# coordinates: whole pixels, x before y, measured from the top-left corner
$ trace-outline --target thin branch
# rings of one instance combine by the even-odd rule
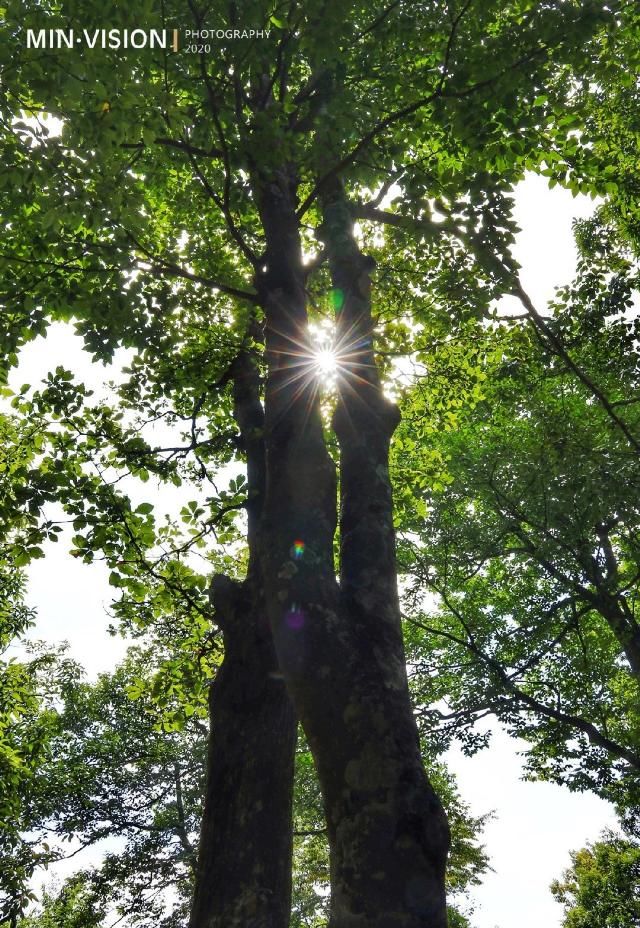
[[[393,0],[393,2],[382,11],[371,24],[355,36],[355,41],[358,41],[377,29],[401,3],[401,0]]]
[[[189,839],[186,827],[185,811],[184,807],[182,783],[180,767],[177,761],[174,765],[174,775],[176,794],[176,807],[178,815],[178,823],[175,827],[176,833],[184,850],[187,854],[191,862],[192,867],[195,867],[194,853],[194,849]]]
[[[449,65],[456,37],[459,24],[471,5],[472,0],[467,0],[456,17],[452,21],[451,29],[446,48],[439,87],[441,91],[449,72]]]
[[[257,304],[259,299],[256,294],[236,288],[215,279],[206,277],[189,271],[176,264],[156,255],[140,243],[131,233],[127,232],[128,236],[133,244],[139,249],[158,271],[165,272],[167,276],[186,279],[196,282],[227,295]]]
[[[600,388],[573,359],[559,338],[536,308],[517,277],[513,283],[511,292],[522,304],[530,318],[535,330],[543,336],[547,347],[555,354],[562,359],[567,366],[599,402],[609,417],[625,436],[635,451],[640,452],[640,442],[631,432],[628,425],[620,418],[611,402]]]
[[[220,158],[224,155],[221,149],[214,147],[207,149],[202,148],[182,140],[165,137],[158,137],[154,139],[153,144],[162,146],[172,148],[188,155],[206,158]],[[137,150],[143,150],[149,147],[144,141],[134,143],[123,143],[119,146],[124,149]]]
[[[585,719],[549,706],[522,690],[510,678],[500,663],[488,655],[471,640],[465,640],[451,634],[433,628],[413,618],[407,620],[431,634],[442,636],[467,649],[493,670],[497,677],[516,700],[541,715],[580,731],[586,735],[590,742],[604,749],[611,754],[625,760],[635,769],[640,770],[640,755],[605,736],[590,722]],[[452,612],[459,619],[459,611],[453,607]],[[448,603],[446,608],[451,608]]]
[[[220,281],[190,272],[183,268],[175,264],[163,260],[155,257],[154,262],[158,265],[170,276],[190,280],[219,291],[220,293],[247,301],[253,304],[258,304],[259,300],[256,294],[233,287]]]
[[[391,113],[381,120],[366,133],[349,153],[345,156],[319,179],[298,210],[297,215],[299,219],[305,214],[328,182],[338,175],[353,162],[359,153],[364,149],[380,134],[390,126],[408,116],[432,102],[439,96],[438,90],[398,110]]]
[[[305,214],[329,181],[338,175],[356,159],[360,152],[364,149],[378,136],[393,124],[397,123],[438,99],[463,99],[481,90],[488,88],[506,74],[518,68],[547,51],[544,45],[522,56],[517,61],[488,78],[484,79],[458,91],[445,91],[441,84],[429,94],[389,114],[372,127],[348,153],[319,179],[298,210],[297,215],[299,219]]]
[[[229,203],[229,176],[225,162],[225,175],[224,194],[222,198],[215,192],[194,157],[190,156],[192,168],[210,199],[214,202],[221,212],[232,237],[255,270],[259,261],[258,257],[247,244],[233,218]]]
[[[378,223],[409,231],[424,232],[434,237],[443,232],[451,232],[458,237],[462,237],[463,233],[461,229],[449,220],[437,223],[430,219],[425,217],[417,219],[397,213],[378,209],[375,205],[375,200],[365,204],[356,203],[351,206],[351,213],[355,218]]]

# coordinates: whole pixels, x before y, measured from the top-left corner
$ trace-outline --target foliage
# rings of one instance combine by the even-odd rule
[[[21,484],[25,468],[38,447],[38,429],[21,427],[10,418],[0,413],[0,769],[0,919],[13,915],[30,899],[28,881],[39,858],[26,852],[22,836],[25,825],[23,799],[44,756],[51,730],[52,719],[41,704],[38,693],[38,683],[49,669],[49,661],[36,656],[32,659],[20,659],[13,649],[15,639],[26,633],[33,621],[33,614],[24,601],[24,575],[8,555],[4,542],[10,539],[17,526],[28,522],[29,516],[22,512],[15,495]]]
[[[57,728],[57,720],[50,701],[52,693],[73,670],[68,662],[59,660],[56,654],[36,650],[21,660],[12,657],[0,663],[0,774],[3,786],[0,803],[0,918],[11,921],[33,897],[29,882],[36,868],[47,864],[50,856],[48,844],[38,836],[28,834],[31,825],[30,798],[37,784],[40,772],[48,757],[51,744]]]
[[[83,874],[78,874],[68,879],[56,895],[55,890],[46,891],[42,898],[42,913],[22,919],[19,924],[21,928],[59,928],[63,925],[67,928],[103,928],[106,911],[95,904],[92,892],[88,889]]]
[[[473,724],[489,712],[531,743],[526,762],[531,775],[550,778],[576,789],[591,788],[625,806],[637,806],[640,777],[638,580],[640,569],[638,490],[640,474],[633,436],[639,434],[640,366],[637,313],[631,311],[631,293],[637,282],[632,266],[612,277],[605,267],[584,261],[575,284],[559,292],[547,324],[557,341],[553,345],[505,318],[474,332],[471,366],[454,339],[423,357],[428,372],[408,398],[404,427],[398,437],[397,468],[405,483],[399,498],[403,564],[413,579],[407,594],[409,646],[415,666],[414,681],[425,724],[438,726],[444,744],[455,733],[473,751],[487,739]],[[412,449],[410,473],[404,458],[407,445]]]
[[[555,899],[565,907],[563,925],[567,928],[636,928],[640,923],[640,846],[637,841],[627,839],[613,832],[606,832],[597,842],[571,854],[572,866],[564,872],[562,879],[553,882],[551,889]]]
[[[40,712],[54,718],[44,755],[23,790],[22,826],[24,851],[32,854],[33,864],[57,861],[95,844],[105,847],[102,866],[64,884],[60,894],[43,901],[46,917],[53,917],[58,907],[82,908],[91,905],[101,912],[111,910],[127,916],[130,924],[178,925],[185,916],[184,905],[189,897],[195,857],[194,844],[197,837],[206,747],[206,728],[195,713],[184,727],[158,725],[158,713],[148,696],[132,700],[127,693],[136,681],[153,679],[150,654],[135,648],[113,674],[102,674],[94,684],[83,681],[80,668],[65,658],[50,658],[49,678],[56,667],[64,668],[40,705]],[[169,887],[175,887],[183,907],[163,893]]]

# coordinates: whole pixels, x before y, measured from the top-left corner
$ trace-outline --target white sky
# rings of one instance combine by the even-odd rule
[[[486,827],[485,840],[494,870],[473,894],[476,910],[471,922],[475,928],[560,928],[562,911],[550,895],[548,885],[570,863],[568,852],[597,837],[604,827],[616,825],[611,806],[589,794],[577,795],[550,783],[522,783],[518,743],[498,733],[490,749],[470,759],[453,749],[446,759],[457,776],[462,797],[469,802],[475,815],[494,810],[496,818]],[[35,562],[29,569],[29,602],[39,610],[35,635],[51,642],[69,639],[73,654],[92,675],[111,669],[124,652],[125,643],[106,634],[108,611],[113,592],[107,583],[107,570],[102,564],[84,565],[69,556],[64,541],[46,548],[46,558]],[[589,216],[595,207],[591,200],[573,197],[559,188],[550,191],[544,178],[530,177],[517,190],[516,217],[522,230],[514,253],[523,266],[522,281],[538,307],[544,307],[556,287],[571,281],[575,267],[576,256],[571,233],[571,218]],[[14,388],[25,382],[35,383],[60,362],[90,386],[116,377],[118,371],[93,365],[69,327],[59,324],[23,350],[20,365],[10,379]],[[175,503],[176,492],[158,492],[151,480],[142,493],[156,504],[156,512]]]

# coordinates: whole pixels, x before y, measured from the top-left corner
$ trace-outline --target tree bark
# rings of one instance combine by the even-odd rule
[[[332,900],[336,924],[342,925],[345,913],[360,909],[364,900],[368,918],[374,918],[382,905],[405,915],[396,922],[403,925],[446,925],[444,875],[449,843],[449,832],[444,811],[424,772],[408,688],[397,586],[392,494],[388,463],[390,439],[400,419],[399,409],[384,396],[373,348],[374,326],[371,307],[371,273],[375,263],[361,252],[354,235],[352,219],[341,182],[337,178],[323,191],[323,237],[328,254],[337,313],[338,401],[333,423],[340,447],[340,508],[341,596],[360,642],[365,642],[369,697],[386,724],[378,736],[377,750],[389,765],[385,780],[384,808],[387,821],[393,823],[393,838],[381,843],[376,830],[372,828],[357,887],[351,876],[351,844],[355,839],[355,821],[347,831],[339,803],[335,819],[342,821],[334,854],[337,886],[341,887]],[[362,789],[357,798],[361,818],[373,820],[381,815],[379,791]],[[364,744],[359,758],[360,769],[365,769],[372,745]],[[373,892],[381,873],[385,873],[383,892]],[[392,924],[383,918],[374,924]]]
[[[195,891],[189,928],[288,928],[290,918],[292,846],[292,795],[296,733],[296,718],[280,673],[265,612],[261,578],[256,553],[256,533],[263,506],[265,473],[262,408],[259,397],[259,376],[250,351],[244,350],[232,366],[235,415],[247,459],[249,568],[243,584],[222,575],[214,577],[210,594],[217,621],[223,630],[225,654],[210,691],[210,731],[206,788]]]
[[[636,680],[640,682],[640,628],[634,616],[629,609],[624,609],[624,598],[599,587],[594,597],[598,610],[605,620],[618,642],[631,671]]]
[[[396,586],[390,486],[387,467],[388,445],[398,414],[385,402],[372,370],[365,368],[353,383],[353,403],[343,390],[336,428],[341,442],[342,508],[341,586],[336,581],[333,563],[333,541],[336,525],[336,482],[333,464],[326,448],[308,337],[302,258],[295,209],[295,179],[285,168],[260,186],[258,196],[267,242],[265,269],[256,284],[266,318],[267,379],[265,409],[267,477],[260,545],[267,608],[279,663],[314,756],[325,803],[331,858],[331,928],[445,928],[444,868],[448,847],[448,830],[443,810],[425,775],[407,687]],[[366,264],[360,255],[354,265],[332,268],[345,292],[345,307],[354,306],[354,279],[360,282]],[[335,242],[329,228],[328,241],[333,251]]]
[[[623,654],[636,681],[640,681],[640,626],[634,613],[627,603],[624,593],[620,590],[620,576],[618,560],[606,525],[600,524],[595,528],[600,550],[605,559],[603,565],[586,545],[576,551],[577,559],[583,569],[588,580],[593,586],[593,590],[582,587],[581,591],[586,601],[590,601],[606,622],[619,644]]]

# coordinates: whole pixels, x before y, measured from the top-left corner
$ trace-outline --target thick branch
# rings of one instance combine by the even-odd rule
[[[186,827],[186,822],[184,806],[181,773],[179,763],[174,763],[174,776],[176,796],[176,807],[178,819],[177,824],[175,829],[181,844],[190,861],[193,861],[194,849],[189,839]]]
[[[240,439],[247,463],[247,498],[249,561],[248,576],[252,576],[258,568],[257,556],[258,529],[263,510],[266,479],[266,457],[264,435],[264,411],[260,397],[261,379],[255,349],[248,345],[243,347],[231,366],[233,389],[234,417],[240,431]],[[248,337],[259,341],[262,336],[255,321],[249,326]]]

